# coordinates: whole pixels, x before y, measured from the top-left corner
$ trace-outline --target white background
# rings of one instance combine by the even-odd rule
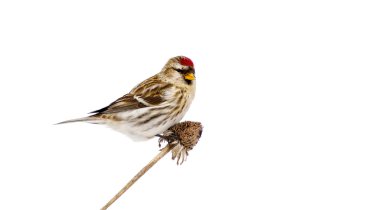
[[[88,112],[101,108],[127,92],[139,82],[158,72],[169,58],[178,55],[186,55],[195,62],[197,81],[197,97],[184,119],[203,122],[204,133],[199,143],[182,166],[178,166],[167,155],[109,209],[273,209],[380,209],[380,102],[379,98],[380,86],[380,8],[377,1],[203,1],[36,1],[0,1],[0,95],[1,99],[0,164],[0,209],[77,209],[84,210],[99,209],[142,167],[158,152],[157,139],[137,144],[123,135],[101,126],[82,123],[54,126],[59,121],[84,116]]]

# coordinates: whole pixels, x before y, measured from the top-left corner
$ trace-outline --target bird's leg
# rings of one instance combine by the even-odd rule
[[[169,144],[171,144],[171,143],[176,141],[177,139],[176,135],[172,135],[166,136],[159,134],[155,135],[160,138],[159,139],[158,141],[159,143],[159,147],[161,147],[161,143],[164,141],[165,141]]]

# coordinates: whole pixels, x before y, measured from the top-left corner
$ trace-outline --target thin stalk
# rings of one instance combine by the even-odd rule
[[[102,206],[101,210],[105,210],[107,209],[120,197],[140,178],[154,165],[163,157],[170,151],[172,150],[175,145],[176,144],[169,144],[161,150],[151,161],[134,176],[118,193],[103,207]]]

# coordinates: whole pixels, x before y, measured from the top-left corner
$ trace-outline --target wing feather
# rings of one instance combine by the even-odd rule
[[[110,114],[120,112],[154,106],[158,106],[164,102],[165,102],[165,92],[168,88],[172,87],[172,85],[164,83],[156,77],[154,76],[141,83],[137,86],[129,93],[121,97],[107,106],[101,109],[91,112],[96,115],[106,114]]]

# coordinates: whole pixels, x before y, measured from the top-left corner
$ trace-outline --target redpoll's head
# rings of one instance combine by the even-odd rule
[[[193,62],[188,58],[184,56],[178,56],[170,59],[164,67],[162,71],[167,78],[173,82],[178,83],[184,83],[190,85],[192,84],[195,79],[195,71]]]

